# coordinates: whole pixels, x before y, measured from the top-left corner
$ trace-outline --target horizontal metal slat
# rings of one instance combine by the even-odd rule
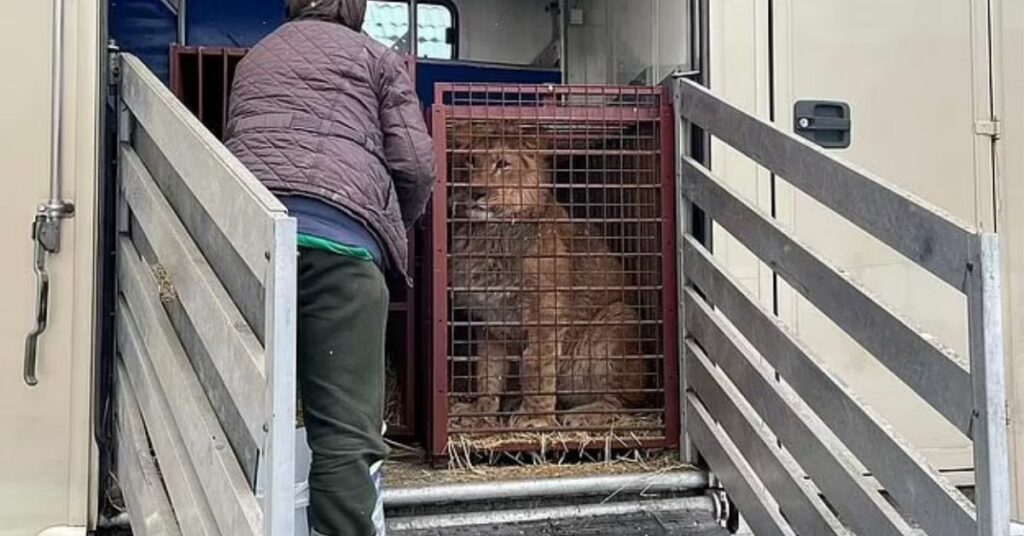
[[[747,375],[732,380],[777,437],[783,438],[784,444],[801,465],[846,523],[862,534],[895,536],[907,534],[912,530],[907,523],[861,475],[850,453],[834,435],[805,407],[788,400],[776,390],[773,378],[765,378],[757,368],[747,367]],[[709,367],[706,355],[690,341],[687,346],[688,358],[686,374],[689,382],[707,382],[707,376],[703,371]],[[742,359],[738,367],[744,367],[747,360],[729,341],[714,353],[719,361]],[[718,340],[702,333],[704,343],[714,347]],[[694,390],[702,398],[707,389],[697,385]],[[752,398],[755,391],[764,393],[763,397]]]
[[[174,291],[191,320],[226,388],[235,403],[249,433],[257,445],[261,445],[265,434],[263,427],[265,419],[265,394],[262,388],[266,383],[264,352],[255,336],[173,211],[136,154],[128,145],[122,145],[119,171],[127,202],[159,262],[169,275]]]
[[[900,190],[867,172],[842,162],[814,145],[746,113],[690,80],[680,79],[676,86],[681,98],[681,113],[684,120],[691,121],[778,175],[794,186],[957,289],[963,290],[971,245],[976,238],[971,229],[940,210]]]
[[[222,381],[216,366],[187,312],[182,305],[179,297],[167,286],[161,296],[161,302],[175,331],[224,430],[227,438],[251,482],[255,482],[255,477],[257,466],[258,448],[237,408],[236,402]],[[155,253],[137,220],[132,219],[130,237],[131,243],[146,264],[152,266],[157,264]],[[166,278],[166,270],[160,276]],[[164,279],[165,284],[170,282]]]
[[[133,534],[140,536],[180,536],[180,530],[151,450],[140,409],[121,361],[117,360],[115,364],[115,393],[117,435],[117,477],[128,512]]]
[[[855,396],[826,370],[780,322],[765,311],[732,280],[701,246],[691,240],[686,242],[685,263],[687,274],[760,354],[832,430],[839,439],[873,474],[905,512],[921,523],[928,533],[938,536],[971,534],[975,531],[974,509],[967,499],[942,479],[919,455],[892,435],[878,417],[856,400]],[[765,420],[770,421],[757,403],[767,403],[775,398],[753,398],[754,387],[743,388],[740,380],[759,381],[762,389],[771,385],[768,379],[750,373],[762,368],[735,343],[717,315],[692,289],[687,289],[684,306],[689,333],[706,348],[714,348],[714,358]],[[792,433],[782,434],[778,425],[768,422],[779,436],[795,437]],[[805,459],[804,454],[795,454],[796,459]],[[844,493],[836,496],[848,500]],[[795,449],[797,441],[789,446]]]
[[[187,453],[184,440],[173,419],[173,413],[163,397],[154,374],[149,366],[149,356],[143,354],[144,349],[134,321],[131,317],[123,298],[119,303],[117,332],[118,348],[132,391],[137,396],[143,416],[176,517],[183,534],[202,536],[216,536],[221,534],[199,482],[197,473]]]
[[[912,389],[961,432],[970,437],[973,408],[972,384],[967,363],[921,336],[913,327],[870,295],[867,290],[834,268],[825,260],[814,253],[712,176],[706,168],[688,158],[682,164],[684,194],[707,213],[756,255],[775,270],[793,287]]]
[[[769,431],[743,398],[742,394],[724,378],[722,372],[715,369],[701,351],[691,346],[689,354],[688,384],[698,395],[701,401],[715,412],[713,416],[760,480],[769,491],[788,521],[799,534],[828,535],[846,535],[850,533],[821,500],[816,489],[809,485],[797,463],[790,454],[777,447]]]
[[[729,437],[719,428],[708,411],[690,392],[686,398],[686,412],[691,439],[713,470],[715,475],[724,482],[726,490],[742,511],[744,517],[758,536],[795,536],[794,532],[782,516],[770,493],[758,479]]]
[[[136,57],[124,53],[121,57],[122,74],[121,97],[133,116],[146,130],[191,191],[242,258],[254,276],[261,282],[265,280],[267,268],[266,256],[272,231],[271,214],[286,214],[285,208]]]
[[[144,128],[137,126],[133,132],[132,147],[180,221],[207,261],[258,338],[263,342],[265,288],[263,283],[253,274],[228,239],[197,200],[184,181],[177,173]]]
[[[152,374],[150,391],[163,399],[180,434],[210,508],[223,534],[261,534],[262,513],[239,463],[227,444],[225,435],[169,320],[160,303],[156,281],[149,275],[145,265],[127,239],[122,239],[118,253],[121,291],[128,308],[122,307],[118,312],[117,329],[128,333],[128,345],[132,345],[144,368]]]

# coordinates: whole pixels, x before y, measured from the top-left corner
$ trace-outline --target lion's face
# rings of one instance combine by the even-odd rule
[[[471,142],[464,160],[465,175],[468,179],[468,187],[455,196],[456,210],[465,217],[478,220],[499,219],[508,218],[550,202],[551,194],[548,185],[542,184],[547,174],[539,146],[531,140],[522,140],[517,137],[502,138],[490,137]]]

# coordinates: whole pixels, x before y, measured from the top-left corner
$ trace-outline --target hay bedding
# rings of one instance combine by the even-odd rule
[[[389,486],[411,486],[433,484],[617,474],[685,469],[674,454],[644,447],[644,441],[663,438],[663,422],[659,415],[629,415],[620,419],[609,430],[585,431],[474,433],[450,433],[446,456],[449,467],[439,470],[425,462],[427,456],[421,449],[389,441],[394,451],[387,467]],[[403,392],[399,386],[392,359],[386,359],[385,418],[389,426],[402,424]],[[297,428],[303,426],[302,406],[299,402],[296,409]]]
[[[644,441],[661,438],[661,418],[646,416],[630,416],[617,422],[615,427],[606,431],[513,432],[490,434],[452,434],[449,438],[446,454],[449,470],[468,470],[475,474],[488,465],[498,468],[503,464],[521,467],[570,467],[574,464],[600,462],[604,465],[630,460],[641,460],[659,457],[657,449],[644,448]],[[400,422],[401,394],[390,374],[386,389],[385,417],[389,426]],[[403,463],[412,458],[426,459],[426,455],[420,449],[391,442]],[[296,428],[304,425],[301,403],[296,407]]]
[[[651,428],[643,433],[609,431],[603,434],[588,432],[538,433],[510,433],[485,436],[454,435],[449,439],[447,468],[436,468],[426,461],[428,457],[422,449],[390,441],[392,452],[384,471],[386,487],[403,488],[435,485],[626,474],[635,473],[662,473],[685,470],[691,467],[679,461],[675,451],[637,448],[642,440],[654,438],[653,432],[660,423],[660,419],[636,417],[636,421],[619,424],[624,428]],[[534,450],[508,451],[509,446],[538,445]],[[297,410],[298,426],[302,425],[301,405]]]
[[[385,485],[390,488],[403,488],[449,484],[592,476],[603,476],[636,473],[663,473],[689,469],[688,465],[681,463],[673,452],[647,452],[635,450],[605,461],[583,461],[575,458],[571,463],[560,463],[556,460],[538,460],[532,463],[507,455],[502,455],[498,465],[450,465],[445,469],[437,469],[422,461],[422,457],[407,450],[396,450],[385,467]]]
[[[158,263],[151,265],[151,271],[157,285],[161,303],[165,304],[174,303],[177,299],[177,295],[176,290],[170,276],[162,264]]]
[[[678,471],[690,467],[680,462],[675,451],[642,448],[643,440],[660,438],[660,417],[633,416],[619,421],[616,426],[626,431],[609,430],[604,432],[520,432],[486,435],[453,434],[449,439],[446,468],[433,467],[426,461],[429,457],[420,449],[390,441],[393,451],[385,470],[386,485],[393,488],[412,487],[429,485],[553,478]],[[634,430],[645,428],[642,432]]]
[[[545,432],[522,431],[486,434],[472,434],[454,433],[449,436],[447,454],[451,464],[456,467],[471,466],[477,463],[495,463],[504,457],[531,463],[539,461],[556,461],[561,463],[568,459],[578,459],[594,461],[613,460],[614,456],[623,452],[643,452],[646,441],[663,438],[663,424],[660,417],[647,415],[631,415],[620,418],[610,429],[593,431],[572,430]]]
[[[405,418],[404,411],[405,407],[404,394],[398,380],[398,374],[396,368],[396,356],[389,353],[386,358],[385,365],[385,406],[384,413],[385,423],[390,427],[402,426],[409,423],[402,422]]]

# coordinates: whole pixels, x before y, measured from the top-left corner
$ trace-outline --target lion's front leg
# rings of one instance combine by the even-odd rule
[[[556,418],[557,392],[557,373],[560,345],[560,336],[565,328],[559,326],[560,313],[570,306],[569,294],[560,294],[560,288],[568,288],[572,282],[566,278],[571,269],[565,258],[559,256],[566,250],[556,227],[543,227],[539,232],[534,254],[523,260],[521,288],[525,294],[523,311],[525,345],[520,366],[520,383],[522,387],[523,400],[519,410],[510,421],[510,425],[517,428],[543,429],[559,429],[559,424]]]
[[[470,428],[479,429],[496,428],[500,426],[500,409],[501,397],[506,389],[510,356],[506,346],[502,343],[488,341],[480,344],[477,354],[475,376],[477,388],[476,392],[477,398],[473,402],[454,404],[449,413],[459,417],[453,424],[459,428]]]
[[[559,428],[559,423],[555,417],[557,398],[557,363],[558,355],[557,330],[549,327],[541,327],[530,330],[529,343],[523,354],[520,367],[520,382],[522,387],[523,399],[519,410],[510,420],[511,427],[536,429],[543,428]]]

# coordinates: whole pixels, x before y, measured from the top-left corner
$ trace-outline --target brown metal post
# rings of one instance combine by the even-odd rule
[[[429,448],[432,455],[439,457],[444,455],[447,447],[448,397],[447,349],[448,345],[447,329],[448,319],[447,212],[447,131],[446,108],[440,99],[435,102],[432,113],[433,136],[438,164],[438,176],[431,205],[432,301],[432,343],[430,375],[430,399]]]
[[[666,438],[670,446],[675,446],[680,436],[680,419],[678,341],[678,302],[679,296],[677,270],[677,225],[675,179],[675,129],[672,102],[668,88],[663,88],[660,98],[661,108],[660,130],[661,174],[662,187],[661,196],[662,213],[664,220],[662,226],[663,249],[662,254],[662,278],[664,290],[662,303],[663,309],[663,320],[662,329],[664,345],[664,389],[666,405]]]

